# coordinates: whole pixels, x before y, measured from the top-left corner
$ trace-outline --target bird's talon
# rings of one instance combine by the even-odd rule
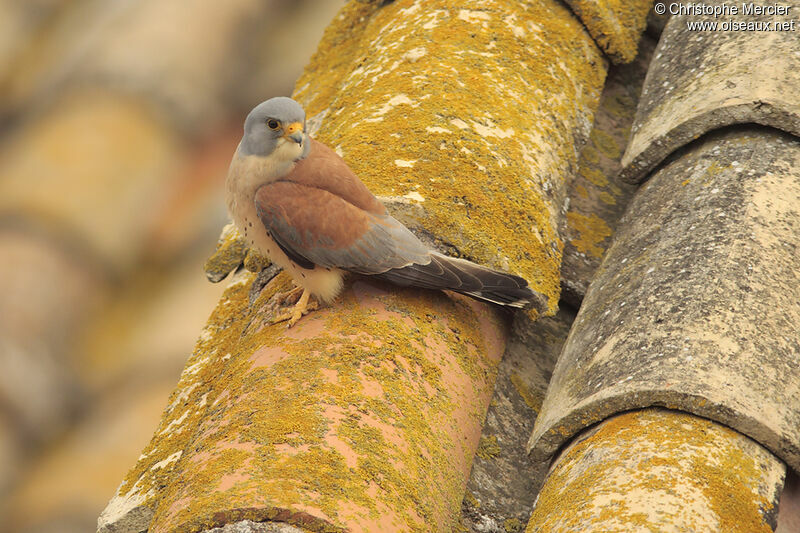
[[[300,320],[304,314],[301,310],[295,309],[291,314],[291,316],[288,321],[287,328],[288,329],[289,329]]]
[[[288,320],[287,329],[292,327],[295,324],[305,315],[314,310],[318,309],[319,305],[316,301],[309,302],[310,293],[301,288],[302,294],[291,311],[284,313],[273,319],[272,324],[276,324]],[[289,291],[293,293],[294,291]]]
[[[294,289],[292,289],[281,295],[281,301],[284,305],[295,304],[297,303],[303,291],[302,287],[296,285]]]
[[[288,320],[287,329],[289,329],[300,320],[303,316],[307,315],[310,311],[317,310],[319,307],[318,303],[312,301],[307,304],[303,309],[296,308],[289,314],[291,315]]]

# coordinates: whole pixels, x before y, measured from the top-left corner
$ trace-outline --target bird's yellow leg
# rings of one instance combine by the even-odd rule
[[[294,288],[288,291],[282,295],[282,301],[287,304],[290,303],[297,303],[304,289],[293,280],[292,279],[292,283],[296,286]]]
[[[310,291],[304,290],[298,301],[293,308],[292,311],[280,315],[273,320],[273,324],[288,320],[287,328],[291,328],[300,318],[309,312],[318,308],[318,304],[315,300],[309,303]]]

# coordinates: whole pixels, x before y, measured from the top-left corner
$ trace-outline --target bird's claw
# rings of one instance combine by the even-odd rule
[[[295,288],[290,290],[285,293],[281,294],[281,302],[286,305],[291,304],[296,304],[298,301],[304,289],[300,286],[295,286]]]
[[[310,312],[319,308],[319,304],[315,301],[309,302],[310,293],[298,287],[302,292],[302,294],[297,302],[294,306],[291,311],[282,314],[276,317],[272,320],[272,324],[276,324],[288,320],[287,329],[290,328],[299,321],[302,317]],[[290,291],[290,294],[296,292],[297,289]]]

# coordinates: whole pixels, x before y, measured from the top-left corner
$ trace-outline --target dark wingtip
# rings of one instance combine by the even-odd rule
[[[512,290],[504,289],[485,289],[478,291],[462,292],[465,294],[474,298],[496,304],[505,307],[510,307],[520,309],[534,309],[541,314],[547,309],[548,300],[546,296],[531,289],[527,286]]]
[[[452,286],[447,288],[481,300],[505,307],[517,308],[521,309],[532,308],[541,314],[548,308],[548,299],[545,295],[531,289],[527,280],[520,276],[479,265],[463,259],[452,258],[434,252],[433,257],[446,268],[451,271],[463,282],[462,286]]]
[[[400,268],[392,269],[376,276],[402,286],[413,286],[431,289],[451,290],[479,300],[510,308],[532,308],[541,314],[547,309],[548,300],[546,296],[531,289],[527,281],[519,276],[485,267],[466,260],[446,256],[432,251],[430,263],[424,264],[413,264]]]

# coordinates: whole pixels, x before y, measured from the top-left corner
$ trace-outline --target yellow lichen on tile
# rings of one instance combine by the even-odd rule
[[[593,143],[594,148],[599,151],[608,158],[617,160],[621,158],[622,154],[622,149],[613,136],[608,133],[596,128],[594,128],[591,133],[590,137]]]
[[[534,289],[549,297],[549,313],[556,309],[560,287],[559,278],[562,244],[555,232],[564,198],[565,179],[577,166],[576,140],[588,131],[605,76],[605,61],[585,30],[570,12],[556,1],[537,3],[535,10],[523,3],[502,0],[466,2],[397,0],[378,9],[375,4],[349,3],[328,31],[319,49],[298,83],[297,97],[304,105],[312,122],[321,121],[323,126],[315,136],[336,149],[373,192],[381,196],[401,196],[415,189],[424,199],[422,219],[413,221],[463,256],[525,276]],[[395,161],[414,161],[414,165],[398,165]]]
[[[429,531],[432,523],[445,530],[455,522],[502,348],[497,319],[467,298],[428,291],[393,293],[359,281],[332,307],[313,313],[287,332],[284,325],[264,326],[274,311],[273,295],[290,287],[289,277],[280,274],[250,303],[252,275],[246,274],[228,288],[199,340],[155,436],[119,489],[118,497],[139,499],[156,508],[150,531],[197,531],[235,519],[283,520],[313,531],[367,531],[379,526],[399,531]]]
[[[608,177],[601,169],[593,167],[589,165],[582,165],[580,169],[579,174],[591,183],[599,188],[605,187],[609,185],[609,181]],[[584,151],[590,153],[597,154],[592,149]]]
[[[612,232],[605,221],[593,213],[588,216],[575,212],[569,211],[566,216],[569,227],[573,229],[579,234],[579,238],[570,241],[579,253],[585,253],[597,258],[601,257],[605,250],[602,244],[605,239],[611,236]]]
[[[522,530],[524,526],[523,522],[516,518],[510,518],[503,521],[503,526],[504,530],[508,533],[516,533]]]
[[[476,453],[477,456],[485,460],[492,460],[502,451],[496,435],[491,435],[489,436],[482,436]]]
[[[779,473],[761,464],[770,453],[739,433],[711,421],[680,412],[661,409],[645,409],[616,416],[602,423],[567,448],[554,466],[541,492],[526,531],[661,531],[665,529],[735,533],[772,532],[763,515],[772,508],[771,500]]]
[[[526,405],[536,413],[537,413],[541,407],[543,399],[542,397],[535,395],[523,378],[516,372],[511,371],[510,380],[515,389],[520,395]]]
[[[275,312],[273,296],[291,287],[287,276],[279,275],[250,303],[253,276],[245,274],[228,289],[205,329],[154,438],[120,488],[119,495],[156,508],[150,531],[198,530],[236,519],[282,520],[315,531],[365,530],[449,531],[456,522],[467,476],[491,392],[504,335],[492,310],[468,299],[427,291],[383,291],[361,281],[348,288],[332,308],[314,312],[287,333],[283,325],[265,326],[261,322]],[[551,313],[558,301],[562,243],[555,232],[565,196],[565,179],[577,168],[577,142],[586,138],[606,73],[606,62],[584,28],[562,4],[549,0],[532,6],[509,0],[474,2],[396,0],[390,3],[350,2],[335,19],[298,85],[295,96],[305,106],[313,135],[339,152],[377,196],[413,198],[422,215],[416,223],[457,254],[526,276],[534,289],[548,296]]]
[[[229,223],[223,229],[220,236],[214,253],[208,259],[204,265],[204,270],[208,278],[213,282],[217,282],[224,278],[238,267],[245,259],[249,253],[253,253],[255,250],[248,250],[247,242],[239,232],[233,223]]]
[[[616,205],[617,202],[615,197],[610,193],[606,191],[602,191],[598,194],[598,198],[605,204],[610,205]]]
[[[567,4],[573,9],[587,27],[599,46],[617,63],[630,63],[636,55],[638,42],[646,26],[647,14],[652,5],[652,1],[646,0],[627,1],[613,0],[567,0]]]

